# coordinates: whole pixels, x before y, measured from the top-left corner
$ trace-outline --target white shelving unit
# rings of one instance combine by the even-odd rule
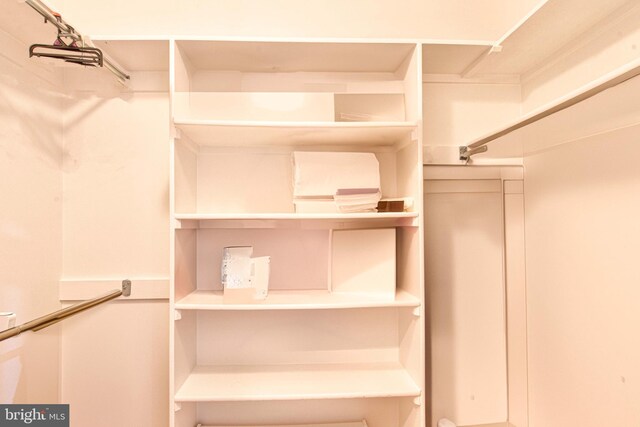
[[[171,353],[171,427],[240,425],[412,427],[425,427],[424,314],[422,245],[421,49],[417,44],[368,42],[181,40],[172,41],[170,81],[175,138],[172,151],[172,228]],[[295,213],[292,197],[292,154],[295,150],[363,152],[374,153],[379,163],[383,197],[413,199],[413,204],[406,212],[353,214]],[[332,286],[333,238],[334,230],[392,229],[395,236],[395,283],[372,283],[348,292]],[[258,303],[226,303],[219,277],[222,248],[236,244],[254,246],[254,256],[271,255],[271,274],[267,299]],[[395,289],[395,295],[385,296],[373,290],[382,285]],[[364,274],[369,268],[354,255],[354,265]],[[327,411],[310,411],[307,402]],[[358,251],[378,250],[361,245]]]

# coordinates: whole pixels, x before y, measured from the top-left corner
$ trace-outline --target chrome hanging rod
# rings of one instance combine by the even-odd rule
[[[619,71],[618,69],[614,76],[605,80],[582,92],[542,111],[534,114],[518,122],[488,136],[482,138],[466,146],[460,146],[460,160],[468,162],[473,155],[487,151],[487,144],[514,131],[529,125],[556,113],[586,100],[608,89],[616,86],[635,77],[640,75],[640,67],[637,60],[633,64],[630,68]]]
[[[80,34],[70,25],[63,20],[60,16],[55,13],[39,0],[24,0],[27,4],[42,16],[48,22],[57,27],[64,37],[68,37],[76,41],[85,41],[85,37]],[[105,57],[102,65],[115,75],[123,83],[131,77],[111,61]]]
[[[106,302],[122,296],[129,297],[131,292],[131,280],[123,280],[121,290],[114,290],[105,295],[81,302],[60,310],[50,313],[46,315],[25,323],[0,332],[0,341],[17,336],[26,331],[38,331],[79,313]]]

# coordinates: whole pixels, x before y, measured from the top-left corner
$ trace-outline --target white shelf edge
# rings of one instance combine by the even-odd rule
[[[326,291],[270,291],[266,301],[246,304],[224,304],[223,291],[195,291],[175,303],[175,309],[182,310],[238,311],[296,310],[326,310],[372,308],[415,308],[421,306],[419,299],[405,291],[399,290],[396,295],[395,299],[391,300],[381,297],[369,296],[364,292],[360,294],[346,294],[335,293],[331,294]],[[199,298],[202,302],[188,302]]]
[[[398,362],[382,362],[378,363],[269,365],[261,366],[196,366],[174,396],[175,402],[226,402],[304,400],[416,397],[421,395],[421,390],[408,373]]]
[[[474,77],[477,69],[488,57],[496,53],[500,53],[502,45],[519,30],[537,13],[541,10],[544,5],[548,3],[549,0],[541,0],[522,18],[511,28],[506,32],[486,50],[477,56],[467,67],[462,73],[462,76],[467,78]]]
[[[494,46],[499,46],[503,44],[507,39],[511,37],[528,21],[540,11],[550,0],[541,0],[521,19],[510,29],[501,37],[494,43]]]
[[[265,36],[261,37],[241,36],[204,36],[182,35],[170,36],[169,40],[176,41],[184,41],[239,42],[256,42],[309,43],[342,43],[365,44],[418,44],[422,45],[426,44],[463,45],[483,45],[490,46],[494,44],[495,40],[467,39],[444,39],[422,38],[369,38],[347,37],[338,38],[324,37],[279,37]]]
[[[282,128],[316,128],[339,129],[380,128],[407,128],[408,131],[417,127],[417,122],[405,121],[397,122],[389,121],[375,122],[377,121],[363,122],[340,122],[318,121],[250,121],[228,120],[200,120],[192,119],[174,118],[174,125],[178,127],[180,126],[245,127]]]
[[[532,111],[505,125],[501,126],[495,130],[471,141],[465,145],[469,147],[483,145],[555,113],[570,107],[634,77],[640,74],[640,58],[616,69],[554,100]]]
[[[173,216],[177,220],[249,220],[253,219],[258,220],[336,220],[340,221],[345,220],[361,220],[417,218],[418,212],[381,212],[379,213],[347,213],[343,214],[337,213],[244,213],[223,213],[201,214],[196,213],[190,214],[186,214],[178,213]]]

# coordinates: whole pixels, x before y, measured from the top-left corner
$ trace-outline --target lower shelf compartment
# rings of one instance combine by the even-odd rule
[[[247,425],[239,426],[231,426],[227,425],[223,426],[217,425],[207,425],[199,424],[195,427],[367,427],[367,424],[365,420],[355,422],[336,423],[324,424],[307,424],[285,425],[253,425],[245,426]]]
[[[175,402],[216,402],[280,400],[329,399],[391,397],[410,397],[420,395],[420,389],[407,372],[399,363],[346,364],[284,365],[250,366],[234,366],[196,367],[187,378],[175,395]]]

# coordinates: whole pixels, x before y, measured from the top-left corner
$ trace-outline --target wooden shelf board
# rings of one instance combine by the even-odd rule
[[[391,146],[404,141],[418,128],[415,122],[283,122],[261,121],[226,121],[174,119],[174,125],[179,129],[191,140],[201,146],[281,146],[332,145]]]
[[[175,402],[267,401],[288,400],[360,398],[398,397],[412,397],[420,395],[420,389],[399,363],[293,365],[196,367],[191,373],[175,395]]]
[[[208,291],[201,290],[193,292],[176,302],[175,308],[182,310],[211,310],[234,311],[247,310],[251,311],[262,310],[302,310],[372,308],[419,307],[420,303],[419,299],[402,290],[397,292],[395,299],[391,300],[384,297],[364,293],[331,293],[327,291],[316,290],[298,291],[270,291],[266,300],[250,304],[225,304],[222,291]]]

